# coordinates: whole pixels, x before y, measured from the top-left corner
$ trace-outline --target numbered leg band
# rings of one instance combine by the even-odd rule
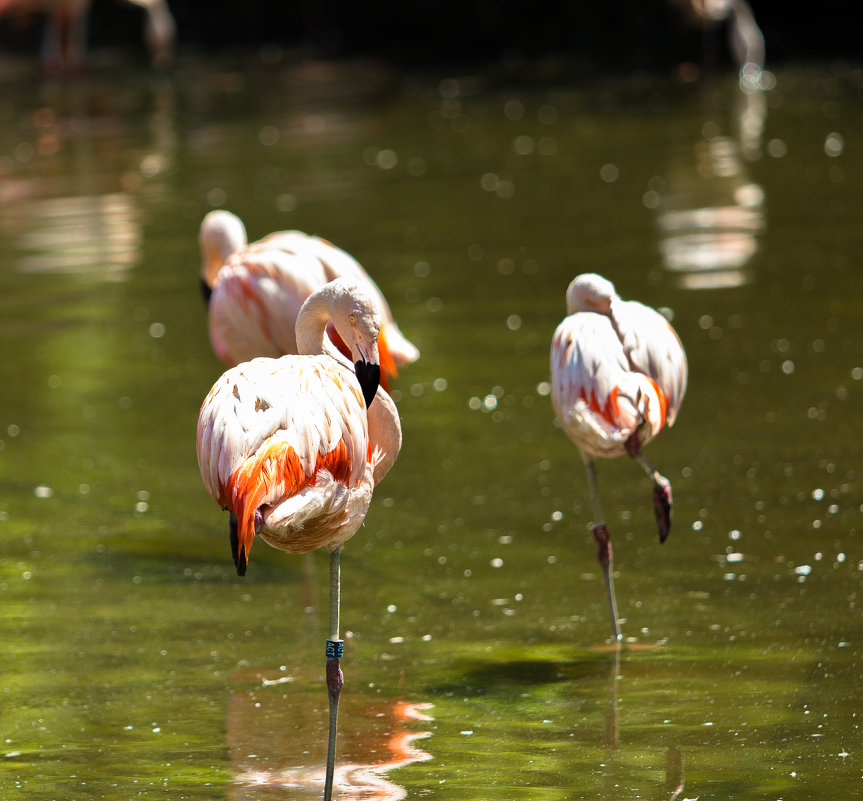
[[[328,640],[326,642],[326,658],[342,658],[344,650],[344,641],[340,639],[338,640]]]

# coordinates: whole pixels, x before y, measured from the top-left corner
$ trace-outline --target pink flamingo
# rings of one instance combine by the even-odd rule
[[[202,290],[208,302],[210,342],[217,356],[229,366],[260,356],[274,357],[298,352],[295,328],[299,309],[309,295],[329,281],[341,277],[349,278],[365,288],[376,301],[383,316],[379,342],[383,386],[389,389],[389,378],[396,376],[398,367],[414,362],[420,356],[417,348],[405,338],[396,324],[383,294],[357,261],[345,252],[325,240],[297,231],[285,231],[274,233],[252,244],[247,243],[246,230],[241,220],[230,211],[216,210],[206,215],[200,226],[199,241],[202,258],[201,271]],[[336,345],[347,355],[346,348],[330,326],[329,333]]]
[[[330,613],[326,671],[330,710],[325,799],[331,799],[335,754],[338,700],[343,681],[339,661],[344,646],[339,636],[340,588],[340,553],[345,542],[356,533],[365,518],[375,486],[392,467],[401,446],[401,429],[395,405],[379,385],[378,339],[382,321],[377,301],[359,285],[339,278],[312,293],[299,311],[296,333],[299,354],[276,359],[261,357],[227,370],[215,384],[202,404],[197,427],[197,457],[204,485],[215,501],[230,513],[229,530],[234,561],[239,575],[245,575],[250,548],[256,534],[275,548],[299,554],[326,546],[330,554]],[[324,337],[329,320],[351,352],[354,368]]]
[[[551,349],[552,401],[558,421],[579,450],[586,467],[593,516],[592,533],[598,545],[598,557],[605,581],[614,640],[621,640],[613,582],[612,548],[599,497],[594,461],[596,457],[614,457],[627,453],[638,461],[654,484],[653,498],[660,539],[663,543],[670,531],[672,499],[670,482],[656,471],[642,454],[642,448],[675,420],[686,389],[688,367],[685,352],[674,330],[660,313],[638,302],[621,300],[611,282],[596,274],[579,274],[567,289],[567,315],[554,332]]]
[[[42,59],[46,72],[57,72],[65,70],[77,71],[83,68],[85,61],[87,20],[92,0],[0,0],[0,17],[6,14],[34,12],[47,14],[47,20],[42,49]],[[165,69],[173,63],[176,34],[176,26],[166,0],[124,0],[130,4],[143,8],[146,15],[144,35],[150,53],[153,66],[159,69]]]

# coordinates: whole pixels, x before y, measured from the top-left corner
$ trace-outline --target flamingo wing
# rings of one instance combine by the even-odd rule
[[[389,471],[395,462],[402,446],[402,431],[397,408],[391,396],[379,385],[374,401],[367,410],[369,435],[371,448],[371,460],[375,486],[379,483]]]
[[[312,263],[318,264],[325,274],[325,281],[331,281],[337,278],[351,278],[369,290],[377,300],[383,316],[382,337],[379,343],[383,348],[381,369],[394,377],[397,373],[397,367],[413,363],[419,358],[420,352],[403,334],[396,323],[385,297],[378,286],[358,261],[345,251],[323,238],[309,235],[300,231],[281,231],[264,238],[261,243],[266,243],[268,247],[276,247]]]
[[[627,358],[633,370],[641,372],[655,382],[665,399],[665,421],[670,427],[674,422],[686,391],[688,367],[684,349],[675,331],[664,316],[652,308],[636,301],[617,301],[612,306],[611,317]]]
[[[398,366],[411,363],[419,357],[419,351],[403,335],[394,320],[383,293],[353,257],[325,240],[297,231],[281,231],[269,235],[228,256],[208,292],[210,341],[216,355],[228,365],[235,365],[258,356],[276,357],[297,351],[295,325],[299,309],[307,296],[325,284],[340,277],[351,278],[369,290],[377,301],[384,317],[378,344],[384,385],[389,386],[389,378],[398,376]],[[331,326],[329,334],[335,346],[349,357],[345,347]],[[231,241],[240,239],[237,233]]]
[[[214,350],[225,363],[232,365],[260,356],[276,357],[297,352],[295,326],[300,307],[307,297],[327,281],[321,269],[279,249],[262,247],[260,242],[229,258],[220,271],[209,301],[210,340]]]
[[[624,453],[626,441],[646,420],[649,424],[650,437],[657,435],[662,425],[659,413],[661,404],[655,385],[645,376],[633,370],[610,319],[604,315],[592,312],[578,312],[565,318],[555,331],[551,352],[552,400],[557,417],[566,433],[582,451],[593,456],[615,456]]]

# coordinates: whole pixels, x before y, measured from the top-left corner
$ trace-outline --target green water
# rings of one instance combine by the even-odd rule
[[[285,227],[323,235],[355,254],[381,285],[403,330],[423,354],[396,383],[405,447],[342,560],[345,661],[340,764],[383,767],[376,779],[354,773],[339,797],[465,799],[671,798],[734,799],[851,798],[861,788],[861,456],[863,192],[863,71],[844,67],[776,70],[776,85],[749,105],[756,132],[740,137],[740,94],[733,79],[684,86],[658,75],[587,83],[548,64],[527,75],[399,75],[369,64],[311,65],[251,58],[223,66],[192,60],[163,82],[118,66],[66,84],[6,66],[0,110],[0,798],[17,799],[313,799],[325,752],[323,660],[327,589],[296,558],[256,544],[245,580],[233,574],[224,516],[203,490],[194,454],[196,412],[222,368],[210,351],[197,280],[197,225],[211,207],[228,207],[245,219],[252,239]],[[625,647],[614,659],[579,456],[554,422],[546,387],[548,348],[571,277],[589,269],[613,279],[622,295],[669,308],[690,360],[690,386],[677,424],[649,448],[649,456],[674,484],[675,529],[662,547],[656,538],[648,484],[639,468],[623,459],[600,465],[600,482],[612,536]],[[422,705],[421,716],[404,718],[402,704]],[[393,738],[417,734],[409,754]],[[326,576],[326,556],[317,554],[316,577]]]

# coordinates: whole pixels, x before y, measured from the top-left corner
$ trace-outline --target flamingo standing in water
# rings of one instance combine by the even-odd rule
[[[605,581],[614,640],[621,640],[613,582],[612,548],[599,497],[594,461],[598,457],[615,457],[626,453],[637,460],[654,484],[653,499],[660,540],[664,542],[670,530],[672,502],[671,483],[650,465],[641,449],[675,420],[686,389],[688,367],[684,350],[671,325],[659,312],[638,302],[621,300],[611,282],[596,274],[579,274],[567,289],[567,315],[554,332],[551,349],[552,402],[558,421],[579,450],[586,467],[593,517],[592,532],[598,546],[598,557]]]
[[[207,213],[200,226],[199,241],[202,256],[201,286],[208,303],[210,342],[217,356],[229,366],[260,356],[274,357],[298,352],[295,328],[299,309],[312,292],[338,277],[350,278],[363,287],[376,300],[383,317],[379,343],[383,386],[389,389],[389,378],[397,376],[397,367],[412,363],[420,356],[417,348],[405,338],[396,324],[384,296],[359,263],[344,251],[324,240],[298,231],[284,231],[275,233],[248,245],[246,230],[240,218],[224,209]],[[331,327],[329,333],[336,345],[348,356],[347,349]]]
[[[197,426],[197,456],[204,485],[216,502],[230,513],[229,528],[233,558],[239,575],[245,575],[251,545],[256,534],[273,547],[300,555],[326,545],[330,554],[330,613],[326,671],[330,710],[325,799],[331,799],[334,767],[338,700],[343,681],[339,661],[344,646],[339,637],[340,585],[339,563],[342,546],[362,526],[375,486],[392,467],[401,446],[401,428],[394,403],[379,385],[378,339],[382,321],[377,301],[358,284],[339,278],[311,294],[298,313],[296,332],[299,354],[276,359],[261,357],[227,370],[215,384],[202,405]],[[324,337],[330,320],[351,354],[354,367]]]

